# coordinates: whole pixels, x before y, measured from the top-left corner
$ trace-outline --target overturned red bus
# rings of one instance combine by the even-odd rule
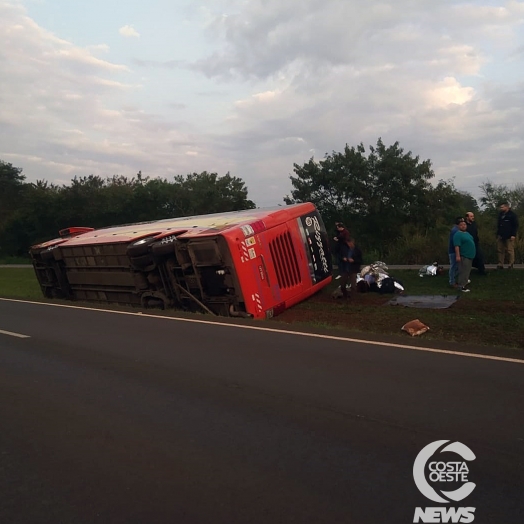
[[[32,246],[30,250],[35,271],[45,297],[119,304],[143,307],[177,308],[190,311],[204,311],[218,315],[260,318],[270,318],[308,297],[331,282],[332,266],[327,233],[321,217],[313,204],[305,203],[290,206],[178,218],[97,229],[74,227],[60,231],[60,238]]]

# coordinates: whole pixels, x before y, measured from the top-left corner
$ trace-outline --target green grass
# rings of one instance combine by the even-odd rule
[[[461,294],[461,299],[513,300],[524,301],[524,270],[494,270],[489,272],[487,276],[480,276],[474,269],[470,277],[472,281],[470,287],[471,293]],[[426,294],[431,295],[441,294],[443,295],[458,294],[455,290],[449,287],[447,270],[443,275],[433,276],[418,277],[418,271],[412,270],[390,270],[390,275],[402,281],[406,289],[404,294],[422,295]]]
[[[31,264],[31,259],[28,254],[28,256],[24,257],[18,256],[8,256],[0,257],[0,265],[17,264]]]
[[[328,325],[342,330],[385,335],[401,335],[400,328],[407,322],[417,318],[430,327],[430,331],[423,335],[424,339],[442,340],[472,345],[524,349],[524,270],[491,271],[487,277],[478,276],[474,271],[471,276],[470,293],[460,293],[449,287],[447,274],[433,277],[419,277],[417,270],[391,270],[390,275],[402,281],[405,287],[404,295],[459,295],[459,299],[449,308],[440,310],[391,306],[387,304],[395,295],[380,295],[376,293],[354,294],[349,301],[331,299],[331,293],[339,285],[336,279],[328,288],[277,317],[276,321],[295,323],[299,322],[324,328]]]
[[[311,298],[286,311],[271,322],[285,323],[312,328],[345,330],[357,333],[371,333],[381,335],[405,335],[399,329],[404,323],[417,318],[429,326],[431,330],[423,335],[423,339],[456,342],[463,344],[506,347],[520,350],[524,349],[524,270],[491,271],[487,277],[481,277],[472,271],[470,293],[459,293],[459,300],[449,308],[441,310],[407,308],[399,306],[390,306],[386,304],[395,295],[380,295],[376,293],[355,294],[348,302],[331,299],[331,292],[339,285],[336,279],[330,286]],[[32,268],[0,268],[0,297],[43,301],[44,299]],[[458,294],[455,290],[449,288],[447,274],[433,277],[418,277],[418,270],[390,270],[391,276],[398,278],[405,286],[405,295],[441,295]]]
[[[32,268],[0,268],[0,296],[8,298],[33,299],[42,300],[43,296],[34,271]]]

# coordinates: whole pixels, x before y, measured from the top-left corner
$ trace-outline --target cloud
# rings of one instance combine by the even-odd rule
[[[48,32],[31,20],[20,5],[0,1],[0,60],[2,71],[0,78],[0,159],[13,162],[23,168],[28,180],[43,179],[54,181],[77,175],[98,174],[105,177],[117,173],[131,175],[140,169],[154,176],[191,172],[199,167],[185,154],[189,150],[206,151],[206,140],[201,138],[190,122],[175,123],[133,104],[133,95],[139,88],[132,80],[132,73],[127,66],[98,58],[92,54],[100,48],[79,47]],[[201,170],[210,167],[208,161]]]
[[[139,38],[140,34],[135,30],[133,26],[127,25],[125,25],[119,29],[119,34],[125,37],[132,37]]]
[[[90,45],[86,47],[87,51],[91,53],[94,53],[99,52],[107,54],[108,53],[110,49],[108,45],[106,44],[93,44],[95,45]]]
[[[476,91],[471,87],[463,87],[454,77],[446,77],[443,81],[439,82],[434,88],[428,91],[428,101],[430,107],[446,107],[452,104],[462,105],[472,100]]]
[[[270,77],[293,64],[301,63],[308,68],[320,69],[328,65],[332,66],[379,62],[387,55],[396,62],[429,61],[436,49],[441,52],[450,47],[462,47],[464,40],[488,37],[500,44],[512,41],[516,37],[514,32],[524,20],[523,2],[510,1],[499,7],[468,4],[447,0],[441,2],[402,0],[395,2],[394,8],[381,2],[364,0],[341,2],[337,0],[310,0],[283,2],[279,0],[254,0],[248,3],[225,2],[230,12],[215,14],[207,23],[208,35],[214,40],[217,50],[194,65],[209,76],[228,77],[232,75],[262,78]],[[462,49],[469,55],[475,50],[467,46]],[[463,56],[458,48],[457,56]]]
[[[163,36],[163,49],[141,47],[140,56],[125,61],[114,59],[118,41],[80,47],[38,26],[20,4],[0,0],[0,158],[22,166],[29,179],[32,172],[48,180],[62,180],[77,174],[134,174],[140,169],[151,177],[202,171],[229,172],[244,179],[252,197],[259,205],[279,203],[290,190],[289,177],[295,165],[362,142],[367,148],[381,137],[386,145],[396,141],[422,159],[431,159],[438,179],[454,177],[458,187],[475,192],[486,177],[505,184],[518,183],[520,166],[524,164],[524,79],[522,35],[524,24],[524,2],[495,0],[465,3],[458,0],[399,0],[393,4],[372,0],[210,0],[204,8],[193,8],[191,33],[172,31]],[[195,60],[178,51],[190,47]],[[204,32],[193,42],[199,21]],[[139,35],[130,25],[126,27],[130,37]],[[100,34],[92,33],[93,42],[99,42]]]
[[[166,61],[150,60],[146,60],[134,58],[133,63],[138,66],[144,68],[159,68],[174,69],[179,68],[185,64],[185,61],[181,60],[170,60]]]
[[[510,166],[524,163],[524,153],[513,146],[512,136],[524,136],[524,100],[516,98],[524,77],[509,60],[522,60],[522,26],[524,22],[524,2],[468,3],[449,0],[441,2],[400,0],[392,7],[385,3],[355,0],[340,2],[336,0],[291,2],[253,0],[249,2],[220,2],[221,10],[207,15],[207,32],[216,49],[191,65],[211,79],[232,84],[241,81],[254,85],[258,91],[237,101],[228,119],[231,132],[226,141],[232,150],[259,152],[261,157],[271,151],[290,172],[293,162],[307,161],[311,149],[321,155],[362,141],[366,145],[374,144],[380,135],[387,144],[399,140],[403,147],[432,160],[438,177],[445,175],[456,176],[457,185],[472,191],[471,177],[493,175],[502,183],[517,180]],[[291,143],[286,137],[301,136],[303,143]],[[265,159],[249,167],[255,171],[261,170]],[[281,176],[283,189],[287,183],[286,176]]]

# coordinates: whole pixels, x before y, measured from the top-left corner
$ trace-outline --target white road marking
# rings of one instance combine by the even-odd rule
[[[349,342],[369,345],[395,348],[434,353],[497,361],[507,362],[519,364],[524,364],[524,359],[519,359],[489,355],[447,350],[393,343],[365,340],[339,336],[326,335],[265,327],[235,324],[223,323],[219,321],[213,321],[197,319],[190,319],[178,317],[171,317],[160,315],[147,314],[142,312],[129,312],[60,304],[12,299],[0,298],[0,301],[24,303],[29,304],[101,312],[124,315],[137,316],[191,323],[215,325],[234,328],[269,332],[314,338]],[[25,335],[17,335],[25,338]]]
[[[0,334],[3,334],[19,338],[30,338],[30,336],[13,332],[2,330],[0,330]]]

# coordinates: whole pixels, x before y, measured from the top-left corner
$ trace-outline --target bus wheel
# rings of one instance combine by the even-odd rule
[[[144,238],[133,243],[128,246],[126,252],[129,257],[140,257],[147,254],[149,251],[150,246],[154,241],[154,237],[150,237],[148,238]]]
[[[129,257],[131,264],[133,268],[138,269],[142,271],[149,271],[153,269],[156,265],[153,256],[150,254],[139,256],[131,256]]]
[[[58,294],[56,289],[48,287],[46,287],[44,291],[44,294],[45,298],[57,298],[57,296]]]
[[[151,251],[156,256],[175,255],[175,242],[163,243],[159,242],[152,245]]]
[[[173,304],[162,292],[152,292],[145,292],[141,295],[140,299],[142,307],[146,309],[151,308],[168,309]]]

